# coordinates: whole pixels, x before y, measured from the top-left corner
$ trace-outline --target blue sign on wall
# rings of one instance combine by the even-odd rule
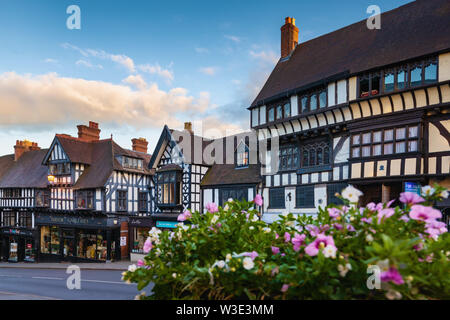
[[[420,184],[419,184],[415,182],[405,182],[404,185],[404,191],[406,192],[410,192],[415,193],[419,195],[421,194],[421,188]]]
[[[159,228],[176,228],[177,226],[180,222],[172,221],[157,221],[156,223],[156,227]]]

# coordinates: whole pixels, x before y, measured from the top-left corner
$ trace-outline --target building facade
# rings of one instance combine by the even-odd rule
[[[315,213],[319,208],[339,201],[334,195],[350,183],[363,191],[362,203],[387,201],[397,198],[402,191],[417,191],[421,185],[436,183],[450,187],[450,26],[448,2],[439,0],[413,2],[381,15],[382,29],[368,30],[365,20],[304,43],[298,43],[298,31],[293,18],[287,18],[281,30],[281,57],[259,94],[250,107],[251,126],[257,133],[259,141],[268,145],[267,158],[271,160],[262,169],[265,202],[264,209],[265,220],[270,221],[281,212]],[[449,203],[440,203],[440,208],[446,213],[449,209]]]

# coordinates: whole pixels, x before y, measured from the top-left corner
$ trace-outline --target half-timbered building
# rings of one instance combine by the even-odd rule
[[[17,141],[15,147],[15,153],[1,158],[0,163],[1,170],[0,175],[0,253],[2,260],[14,262],[23,261],[34,262],[36,259],[38,233],[35,221],[36,212],[49,206],[49,196],[47,188],[47,168],[40,163],[47,150],[40,150],[36,143],[25,141]]]
[[[280,212],[315,213],[319,207],[339,201],[334,195],[350,183],[365,192],[361,204],[398,198],[399,192],[416,190],[422,185],[437,182],[446,187],[450,187],[450,114],[450,7],[447,0],[431,1],[416,1],[380,15],[381,29],[369,29],[365,20],[303,43],[298,43],[298,29],[293,18],[287,18],[281,30],[281,57],[259,94],[249,108],[251,128],[256,131],[259,141],[268,145],[267,158],[273,160],[262,167],[265,220],[270,221]],[[449,203],[441,203],[441,210],[448,210]]]
[[[123,149],[111,139],[99,139],[100,130],[97,123],[90,122],[88,126],[78,125],[78,137],[61,134],[56,135],[42,162],[48,169],[48,187],[50,191],[49,208],[37,214],[36,221],[40,234],[39,256],[40,260],[62,259],[88,261],[104,261],[128,258],[130,250],[139,250],[140,237],[139,230],[129,233],[129,218],[139,218],[141,222],[140,227],[145,227],[148,220],[149,193],[151,188],[151,171],[147,169],[150,156],[146,153],[147,143],[145,139],[133,139],[133,150]]]

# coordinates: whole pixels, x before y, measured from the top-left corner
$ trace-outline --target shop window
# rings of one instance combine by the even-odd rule
[[[138,204],[139,212],[147,212],[148,210],[148,192],[139,192],[138,197]]]
[[[78,234],[77,257],[93,260],[106,260],[107,254],[107,247],[106,232],[99,230],[83,230]]]
[[[242,141],[241,141],[236,151],[236,165],[238,168],[247,167],[249,164],[249,150],[246,144]]]
[[[117,196],[116,203],[116,210],[119,211],[127,211],[127,191],[123,190],[117,190],[116,193],[116,198]]]
[[[299,165],[299,151],[297,146],[284,146],[280,148],[279,153],[279,170],[283,171],[290,170],[294,170],[298,169]]]
[[[48,190],[36,190],[35,195],[35,206],[38,207],[49,207],[50,203],[50,191]]]
[[[274,209],[284,209],[285,207],[285,189],[283,188],[274,188],[269,190],[269,208]]]
[[[41,246],[40,251],[41,253],[50,254],[60,254],[60,237],[59,233],[60,233],[59,227],[53,226],[42,226],[41,229],[41,237],[40,242]]]
[[[158,173],[158,184],[157,188],[158,192],[158,205],[171,206],[181,205],[181,174],[176,171],[170,171]]]
[[[81,190],[76,192],[76,199],[77,209],[93,209],[94,207],[94,192],[89,190],[87,191],[85,190],[81,191]]]
[[[296,208],[315,208],[314,191],[314,186],[300,186],[296,187]]]
[[[149,236],[149,233],[150,229],[148,228],[134,228],[134,236],[133,243],[132,252],[135,253],[143,254],[144,243]]]
[[[337,205],[342,205],[344,204],[342,200],[335,195],[337,194],[341,194],[343,189],[344,190],[347,186],[347,184],[343,183],[340,183],[336,184],[328,184],[327,187],[327,204],[330,205],[332,204]]]

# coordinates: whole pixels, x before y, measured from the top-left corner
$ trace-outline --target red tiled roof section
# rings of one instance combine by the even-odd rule
[[[285,95],[290,91],[305,87],[333,76],[346,72],[353,74],[438,52],[444,52],[450,50],[450,0],[419,0],[381,14],[381,30],[369,30],[365,19],[359,22],[298,45],[288,60],[277,64],[260,92],[251,106],[267,103],[278,96]]]

